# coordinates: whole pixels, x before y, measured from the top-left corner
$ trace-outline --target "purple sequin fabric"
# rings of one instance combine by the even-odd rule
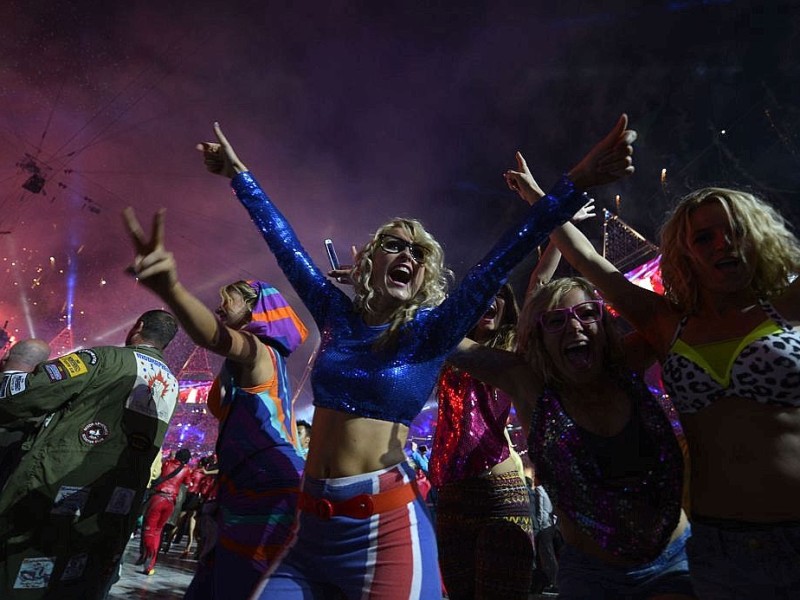
[[[409,425],[430,396],[445,358],[478,320],[511,270],[557,226],[569,219],[586,201],[587,195],[579,191],[565,175],[550,193],[532,206],[518,223],[509,228],[482,260],[468,272],[461,284],[436,308],[419,310],[411,321],[399,329],[395,348],[375,351],[375,341],[385,327],[368,327],[353,307],[352,301],[315,265],[288,223],[248,171],[237,175],[232,180],[233,189],[259,229],[282,270],[312,315],[320,331],[321,343],[311,376],[315,405],[359,416]]]
[[[445,366],[439,379],[437,391],[438,407],[437,422],[429,466],[429,476],[433,486],[440,487],[449,483],[481,475],[494,466],[507,459],[510,454],[504,431],[510,410],[510,398],[502,392],[451,366]]]
[[[678,440],[680,429],[676,412],[668,400],[654,397],[637,375],[621,380],[632,400],[638,403],[638,412],[643,432],[651,438],[656,450],[656,465],[641,476],[623,485],[614,485],[603,476],[596,460],[583,441],[580,429],[563,409],[557,392],[548,390],[540,397],[534,410],[529,438],[529,446],[538,477],[547,491],[556,509],[574,521],[581,531],[593,538],[603,549],[618,557],[642,563],[655,559],[665,548],[680,518],[683,484],[684,461]]]

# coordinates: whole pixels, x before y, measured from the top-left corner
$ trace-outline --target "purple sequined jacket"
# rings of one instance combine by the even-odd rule
[[[649,471],[622,485],[608,480],[601,471],[597,461],[584,442],[580,428],[564,411],[557,392],[547,389],[538,400],[533,414],[528,444],[538,477],[550,496],[557,510],[574,521],[580,530],[592,538],[606,551],[618,557],[643,563],[653,560],[663,551],[680,519],[682,497],[684,460],[677,438],[681,431],[676,411],[668,400],[654,397],[637,375],[621,381],[636,407],[642,430],[650,439],[655,450],[654,466]]]

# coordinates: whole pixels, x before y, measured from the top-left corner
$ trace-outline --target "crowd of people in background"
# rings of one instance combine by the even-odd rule
[[[309,334],[305,325],[277,288],[261,280],[238,280],[222,287],[216,310],[205,307],[179,280],[176,258],[166,249],[164,212],[156,213],[149,237],[130,208],[123,213],[135,256],[128,272],[173,311],[150,310],[133,322],[124,347],[92,347],[50,359],[48,346],[39,340],[20,340],[0,362],[0,597],[103,600],[116,580],[131,533],[141,531],[139,560],[142,576],[155,574],[159,553],[186,539],[180,558],[198,560],[186,599],[423,598],[526,600],[531,592],[556,591],[561,598],[800,598],[800,364],[799,241],[778,212],[752,193],[726,188],[701,189],[682,199],[664,225],[661,242],[664,297],[635,286],[594,249],[576,226],[595,211],[587,190],[631,175],[634,133],[624,117],[545,195],[519,152],[505,183],[531,205],[454,288],[441,246],[417,219],[385,220],[347,266],[319,269],[288,223],[215,123],[215,140],[197,145],[207,170],[228,180],[317,326],[321,340],[310,377],[315,407],[313,424],[296,416],[286,361]],[[215,455],[193,458],[187,448],[161,449],[178,396],[178,383],[162,356],[180,324],[195,343],[225,358],[208,396],[208,407],[219,422]],[[549,241],[519,303],[506,280],[521,259]],[[439,414],[433,439],[410,439],[411,424],[434,393]],[[642,372],[657,361],[663,366],[664,390],[647,387]],[[553,278],[562,255],[582,276]],[[522,429],[528,444],[512,444],[509,428]],[[623,336],[619,314],[634,329]]]

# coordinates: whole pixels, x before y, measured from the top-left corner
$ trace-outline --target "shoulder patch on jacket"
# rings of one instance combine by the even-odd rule
[[[172,416],[178,396],[179,386],[178,382],[165,363],[144,353],[136,351],[135,355],[137,368],[137,377],[130,394],[125,403],[125,408],[149,417],[156,418],[164,423],[168,424]]]
[[[22,563],[18,571],[14,585],[14,589],[39,589],[47,587],[55,565],[55,557],[31,557],[23,559]]]
[[[79,357],[77,353],[72,353],[58,359],[58,361],[66,370],[66,374],[70,377],[86,374],[88,371],[87,367],[84,361]]]
[[[81,441],[92,446],[97,445],[105,441],[109,437],[110,433],[108,426],[100,421],[94,421],[87,424],[81,429],[80,436]]]
[[[0,398],[8,397],[25,391],[27,384],[27,373],[11,373],[3,376],[2,381],[0,381]]]
[[[81,349],[75,352],[78,354],[86,355],[88,357],[88,361],[90,365],[95,365],[98,360],[97,354],[91,349]]]
[[[43,366],[44,370],[51,382],[61,381],[66,378],[66,374],[61,372],[63,368],[59,364],[53,363],[48,363]]]

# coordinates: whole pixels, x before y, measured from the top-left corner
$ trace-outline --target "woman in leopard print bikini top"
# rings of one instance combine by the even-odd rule
[[[721,188],[704,188],[682,199],[662,229],[661,266],[666,297],[632,284],[595,250],[576,228],[569,223],[551,235],[569,262],[601,289],[605,297],[644,336],[662,360],[664,384],[681,416],[691,459],[690,487],[692,538],[688,546],[690,566],[696,593],[702,597],[727,598],[750,597],[800,597],[800,334],[796,329],[800,318],[800,243],[777,210],[751,193]]]

